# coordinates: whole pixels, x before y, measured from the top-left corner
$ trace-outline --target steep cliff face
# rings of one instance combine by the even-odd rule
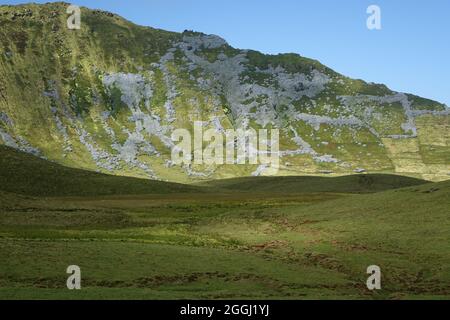
[[[196,179],[230,177],[271,173],[263,165],[173,165],[171,152],[175,145],[170,135],[175,129],[184,128],[193,131],[193,121],[203,121],[204,129],[213,128],[218,132],[233,128],[278,128],[280,132],[280,175],[333,173],[340,174],[365,171],[374,172],[396,172],[434,180],[450,179],[450,111],[443,104],[408,94],[393,92],[385,86],[351,79],[337,73],[316,61],[295,54],[265,55],[255,51],[231,48],[221,37],[186,31],[180,34],[135,25],[112,13],[82,9],[80,30],[69,30],[66,25],[68,4],[55,3],[43,5],[0,6],[0,143],[20,149],[69,166],[116,174],[184,182]]]

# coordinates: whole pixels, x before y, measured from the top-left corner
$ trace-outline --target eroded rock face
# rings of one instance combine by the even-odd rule
[[[30,143],[22,137],[17,135],[14,137],[2,129],[0,127],[0,137],[4,144],[7,146],[20,150],[24,152],[30,153],[37,156],[41,156],[41,154],[40,150],[30,145]]]
[[[347,78],[312,60],[295,55],[266,56],[253,51],[232,48],[219,36],[190,32],[176,34],[154,29],[142,30],[113,16],[105,16],[96,27],[90,26],[69,36],[64,28],[55,28],[55,17],[48,17],[44,6],[34,6],[32,18],[42,21],[42,26],[52,30],[51,39],[40,33],[41,38],[32,40],[49,43],[49,53],[28,49],[29,42],[20,42],[20,49],[13,44],[18,42],[13,39],[16,22],[3,15],[4,35],[11,45],[3,55],[1,77],[6,80],[16,78],[19,61],[40,61],[47,71],[43,71],[37,66],[27,66],[30,73],[42,76],[30,79],[20,74],[22,83],[34,83],[23,90],[18,90],[16,82],[6,83],[0,103],[0,143],[62,163],[105,172],[176,181],[249,175],[272,174],[267,165],[175,165],[170,156],[176,145],[170,136],[177,129],[186,129],[192,133],[194,121],[203,121],[204,130],[211,128],[222,134],[228,129],[264,129],[276,128],[280,130],[280,174],[300,174],[382,172],[400,172],[435,179],[448,179],[450,161],[449,108],[436,102],[390,90],[386,87]],[[37,34],[30,25],[21,30],[25,35],[20,39],[30,39]],[[122,32],[125,27],[132,36],[128,38]]]
[[[149,108],[150,104],[150,100],[153,94],[153,91],[151,85],[147,83],[145,79],[142,75],[138,74],[126,73],[112,73],[110,74],[105,74],[102,79],[104,87],[108,90],[115,88],[119,90],[121,94],[121,98],[122,102],[126,104],[130,108],[137,108],[142,101],[144,103],[145,107]]]

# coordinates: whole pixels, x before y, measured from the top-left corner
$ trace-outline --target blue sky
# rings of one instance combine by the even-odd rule
[[[234,47],[246,49],[253,49],[272,54],[289,52],[293,52],[318,60],[337,71],[351,77],[368,81],[387,84],[393,90],[412,93],[443,102],[450,106],[450,0],[426,0],[342,0],[231,0],[225,1],[203,0],[102,0],[96,1],[76,0],[71,3],[89,7],[102,9],[117,13],[138,24],[176,31],[187,29],[220,35]],[[381,9],[382,30],[368,30],[366,26],[367,15],[366,10],[370,4],[378,5]],[[14,4],[27,2],[0,0],[1,4]]]

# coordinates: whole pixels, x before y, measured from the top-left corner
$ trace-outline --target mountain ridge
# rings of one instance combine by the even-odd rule
[[[105,11],[82,8],[81,30],[67,30],[66,2],[43,5],[1,6],[0,103],[0,143],[73,167],[123,175],[181,182],[203,179],[226,178],[264,174],[267,168],[256,165],[238,165],[208,166],[204,165],[174,166],[169,156],[175,145],[169,136],[174,129],[185,128],[191,131],[193,121],[203,121],[206,128],[214,128],[219,132],[233,128],[280,128],[281,165],[279,175],[320,174],[343,175],[356,172],[398,173],[436,181],[450,179],[449,109],[443,104],[413,95],[391,91],[384,85],[349,79],[317,61],[294,54],[265,55],[256,51],[232,48],[221,37],[190,31],[179,33],[135,25],[119,16]]]

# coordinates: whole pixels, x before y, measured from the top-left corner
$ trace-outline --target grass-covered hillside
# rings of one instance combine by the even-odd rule
[[[336,177],[304,176],[272,177],[251,177],[217,180],[201,183],[200,186],[219,188],[221,190],[244,192],[260,192],[281,193],[285,194],[296,193],[331,192],[342,193],[367,193],[418,185],[427,183],[426,181],[409,177],[384,174],[361,174],[357,175],[352,175]]]
[[[317,61],[295,54],[265,55],[256,51],[233,48],[219,37],[191,31],[176,33],[136,25],[112,13],[81,8],[81,30],[68,30],[67,25],[67,2],[41,5],[0,6],[0,143],[72,167],[112,174],[182,182],[270,174],[265,166],[253,165],[173,165],[171,155],[174,145],[170,135],[175,129],[184,128],[191,131],[194,120],[204,121],[204,129],[213,128],[218,132],[233,128],[280,128],[281,157],[279,175],[323,174],[342,175],[365,171],[371,173],[398,173],[428,180],[447,180],[449,171],[449,111],[443,104],[413,95],[394,92],[383,85],[351,79],[335,72]]]
[[[0,190],[5,192],[31,196],[45,197],[50,196],[88,196],[117,195],[183,193],[201,192],[206,191],[204,188],[199,188],[192,186],[174,183],[127,177],[114,176],[78,169],[66,167],[8,147],[0,146]]]
[[[13,193],[27,196],[46,197],[77,196],[133,195],[199,193],[205,193],[204,197],[209,197],[208,193],[224,193],[248,191],[255,192],[300,193],[329,192],[333,193],[348,192],[373,192],[427,183],[423,180],[401,176],[391,175],[353,175],[338,177],[297,176],[285,177],[255,177],[218,180],[191,185],[127,177],[116,176],[67,167],[6,146],[0,146],[0,190],[7,193]]]

